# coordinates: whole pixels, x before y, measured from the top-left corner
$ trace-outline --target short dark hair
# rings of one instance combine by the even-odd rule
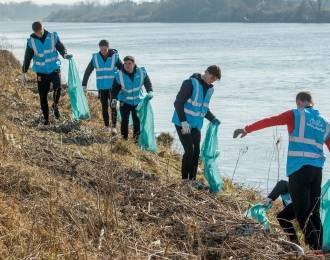
[[[133,61],[131,62],[135,63],[135,58],[134,57],[129,55],[130,56],[126,56],[124,59],[124,63],[126,61]]]
[[[32,26],[32,30],[35,32],[37,32],[41,30],[43,26],[42,25],[41,21],[37,21],[33,22]]]
[[[312,97],[312,96],[311,92],[307,91],[301,91],[303,92],[299,92],[296,96],[296,100],[299,100],[303,102],[306,102],[313,106],[314,104]]]
[[[104,39],[99,42],[99,47],[106,46],[104,47],[109,47],[109,42],[106,40]]]
[[[221,70],[219,66],[215,65],[212,65],[208,67],[206,71],[207,71],[214,76],[219,80],[221,79]]]

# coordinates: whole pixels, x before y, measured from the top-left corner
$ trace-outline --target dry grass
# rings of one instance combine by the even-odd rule
[[[47,128],[39,127],[39,114],[38,97],[34,90],[33,74],[25,87],[15,79],[19,72],[19,64],[10,53],[0,51],[0,148],[0,259],[214,259],[275,259],[292,257],[283,243],[278,240],[282,236],[274,231],[266,235],[258,225],[242,216],[249,205],[259,199],[258,194],[254,191],[234,186],[230,181],[226,181],[223,193],[219,196],[210,195],[207,190],[197,190],[187,183],[180,183],[179,178],[180,163],[178,155],[168,149],[168,143],[172,141],[167,135],[162,136],[160,153],[156,155],[139,150],[133,143],[123,141],[99,132],[101,125],[98,101],[93,96],[89,97],[93,120],[79,123],[71,123],[69,119],[69,103],[66,94],[62,99],[63,118],[61,122],[53,122],[52,126]]]

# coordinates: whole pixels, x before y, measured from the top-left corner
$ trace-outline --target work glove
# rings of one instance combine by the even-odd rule
[[[190,126],[187,121],[185,121],[181,122],[182,131],[181,129],[181,131],[183,135],[190,134],[191,132]]]
[[[234,131],[233,138],[236,138],[241,135],[241,138],[245,137],[247,135],[247,131],[246,133],[245,129],[237,129]]]
[[[68,59],[69,60],[73,58],[73,55],[71,54],[65,54],[64,57],[64,59]]]
[[[18,80],[19,80],[24,84],[27,82],[26,73],[22,73],[22,74],[18,76]]]
[[[152,91],[150,91],[149,93],[148,91],[147,97],[150,101],[154,96]]]
[[[116,108],[117,106],[117,100],[115,99],[114,98],[111,102],[111,108]]]
[[[215,118],[211,121],[212,124],[219,125],[221,124],[221,121],[219,119]]]
[[[271,200],[273,199],[267,198],[263,200],[262,203],[263,205],[267,207],[272,204],[273,201]]]

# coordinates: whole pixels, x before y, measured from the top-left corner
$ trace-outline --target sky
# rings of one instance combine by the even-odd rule
[[[47,4],[51,3],[64,4],[71,4],[80,2],[83,0],[31,0],[32,2],[40,4]],[[0,0],[0,3],[4,3],[19,2],[25,2],[28,0]],[[102,3],[106,3],[118,1],[119,0],[98,0],[98,2]],[[140,2],[143,0],[132,0],[136,2]]]

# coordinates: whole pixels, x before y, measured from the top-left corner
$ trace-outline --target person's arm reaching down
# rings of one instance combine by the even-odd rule
[[[82,83],[82,85],[85,89],[87,86],[87,84],[90,76],[94,69],[94,66],[92,60],[91,60],[86,69],[84,75]]]
[[[30,66],[30,63],[34,55],[34,52],[32,48],[31,49],[27,43],[24,57],[24,61],[22,67],[22,71],[23,73],[27,73],[28,70]]]
[[[67,51],[65,47],[62,42],[61,42],[59,38],[58,39],[58,40],[55,46],[57,51],[60,53],[63,58],[65,58],[65,56],[67,53]]]
[[[177,112],[180,122],[182,122],[186,121],[186,118],[184,110],[184,105],[187,101],[192,95],[193,88],[191,80],[185,80],[182,84],[181,88],[176,97],[176,99],[174,103],[175,111]]]

